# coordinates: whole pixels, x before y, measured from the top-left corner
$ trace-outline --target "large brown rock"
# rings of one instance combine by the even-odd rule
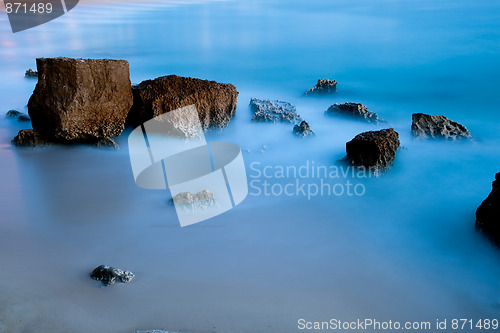
[[[118,136],[122,133],[126,117],[132,106],[133,98],[131,87],[128,62],[123,60],[103,60],[60,58],[37,58],[38,82],[28,104],[28,112],[32,120],[33,129],[45,137],[60,141],[94,141],[101,138]]]
[[[492,185],[493,189],[489,195],[482,203],[478,208],[476,212],[476,229],[481,230],[494,240],[496,243],[500,243],[500,173],[496,173],[495,180]]]
[[[170,75],[151,80],[143,81],[138,85],[133,87],[134,100],[134,104],[127,119],[127,124],[138,126],[144,122],[167,112],[194,104],[195,105],[203,128],[221,128],[227,126],[229,122],[234,115],[236,110],[238,92],[235,86],[228,84],[223,84],[218,82],[186,77],[181,77],[174,75]]]
[[[396,156],[396,152],[400,145],[399,134],[392,128],[382,130],[366,132],[359,134],[349,142],[346,143],[346,149],[347,155],[346,160],[352,164],[357,166],[372,167],[376,169],[382,169],[387,167],[392,163]]]

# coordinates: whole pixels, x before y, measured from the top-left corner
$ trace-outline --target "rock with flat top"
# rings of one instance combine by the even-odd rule
[[[261,122],[283,122],[296,123],[302,120],[300,116],[297,113],[295,106],[289,103],[284,101],[272,100],[267,100],[252,98],[250,101],[250,108],[253,113],[252,121]]]
[[[496,173],[495,180],[492,184],[492,190],[488,197],[486,198],[478,208],[476,212],[476,229],[482,231],[492,239],[495,243],[500,244],[500,173]]]
[[[234,115],[236,111],[238,91],[234,85],[187,77],[182,77],[174,75],[170,75],[151,80],[143,81],[139,85],[133,86],[134,104],[127,119],[127,123],[135,127],[151,119],[170,111],[171,111],[195,104],[203,129],[214,128],[222,128],[227,126]]]
[[[347,155],[345,160],[352,164],[357,166],[370,167],[379,170],[386,168],[393,162],[396,156],[396,152],[400,145],[399,134],[392,128],[382,130],[366,132],[359,134],[352,140],[346,143],[346,149]]]
[[[94,142],[102,138],[108,138],[115,137],[121,134],[124,128],[125,120],[132,105],[133,99],[129,71],[128,61],[103,59],[104,60],[63,58],[37,58],[38,82],[28,104],[28,112],[31,118],[33,129],[48,138],[61,142]]]
[[[466,127],[443,116],[433,116],[421,113],[416,113],[412,115],[412,127],[411,125],[412,132],[415,137],[426,138],[433,138],[453,140],[462,139],[470,139],[471,135]]]
[[[308,89],[305,93],[305,95],[315,95],[328,94],[335,93],[337,90],[337,82],[334,80],[329,80],[324,78],[318,80],[316,85],[312,88]]]
[[[378,123],[379,121],[378,114],[368,111],[367,107],[359,103],[344,103],[342,104],[333,104],[325,111],[325,115],[336,115],[348,117],[356,119],[364,120],[371,123]]]

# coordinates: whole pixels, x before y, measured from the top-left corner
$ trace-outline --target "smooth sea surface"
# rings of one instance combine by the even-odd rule
[[[85,146],[16,149],[10,142],[19,130],[31,125],[0,117],[0,332],[129,332],[148,329],[209,333],[299,332],[297,320],[314,321],[372,319],[380,321],[430,321],[434,333],[436,320],[499,318],[500,310],[500,251],[474,229],[475,211],[488,194],[496,172],[500,172],[500,2],[473,0],[453,1],[364,0],[306,1],[251,1],[238,0],[188,3],[156,2],[90,5],[82,4],[54,22],[12,35],[5,12],[0,14],[0,114],[14,108],[26,112],[26,105],[37,80],[24,78],[25,69],[35,68],[36,57],[112,58],[129,60],[132,83],[170,74],[234,83],[239,92],[237,114],[225,130],[205,133],[208,141],[231,141],[241,146],[250,185],[248,199],[231,211],[195,225],[181,229],[168,191],[143,190],[135,185],[128,156],[127,131],[117,139],[121,149],[113,152]],[[399,132],[402,146],[391,169],[380,175],[313,176],[314,167],[341,168],[346,143],[360,132],[392,127]],[[302,139],[293,136],[291,124],[253,124],[248,104],[251,97],[290,101],[317,135]],[[475,139],[463,142],[414,140],[410,130],[412,112],[446,116],[468,127]],[[332,103],[361,102],[387,122],[378,125],[324,116],[324,112]],[[87,275],[101,263],[133,271],[137,277],[130,283],[102,287]],[[312,189],[323,181],[346,192],[314,195],[277,193],[285,186],[298,181]],[[302,94],[322,77],[338,80],[338,93],[328,97],[306,97]],[[281,168],[300,169],[310,171],[299,178],[276,175]],[[348,195],[346,182],[357,186],[358,194]],[[264,194],[264,180],[276,191]]]

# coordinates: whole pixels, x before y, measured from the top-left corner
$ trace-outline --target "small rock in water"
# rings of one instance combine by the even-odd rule
[[[337,82],[334,80],[329,80],[324,78],[318,80],[316,85],[312,88],[308,89],[305,93],[305,95],[324,94],[328,94],[335,93],[337,90],[336,85],[337,87]]]
[[[399,135],[393,128],[376,131],[370,131],[359,134],[352,140],[346,143],[346,149],[347,155],[346,160],[352,164],[357,166],[372,167],[378,170],[384,169],[392,163],[396,156],[396,152],[400,145]]]
[[[102,282],[105,286],[113,284],[118,280],[124,283],[130,282],[135,276],[132,272],[119,269],[104,265],[101,265],[94,269],[90,276],[90,277],[94,279]]]
[[[314,135],[314,133],[311,129],[309,125],[306,121],[303,121],[299,124],[301,125],[296,125],[294,126],[293,131],[295,135],[304,137],[310,135]]]
[[[179,193],[173,197],[172,202],[177,206],[183,207],[184,209],[192,211],[196,209],[206,209],[216,204],[215,197],[213,192],[207,189],[206,189],[198,193],[194,194],[190,192],[183,192]]]
[[[25,77],[33,78],[37,78],[38,76],[38,72],[33,70],[34,69],[28,69],[25,73]]]
[[[20,121],[30,121],[31,119],[28,115],[19,111],[15,110],[10,110],[6,113],[6,117],[12,119],[16,119],[16,118]]]
[[[486,198],[478,208],[476,212],[476,229],[482,231],[490,237],[495,243],[500,244],[500,173],[495,174],[495,180],[492,184],[492,190],[488,197]]]
[[[37,147],[50,145],[54,144],[50,140],[41,135],[36,131],[32,129],[27,129],[19,131],[18,135],[14,138],[13,142],[16,146],[27,147]]]
[[[433,116],[420,113],[416,113],[412,115],[412,132],[415,137],[429,138],[436,138],[456,140],[457,139],[466,139],[471,138],[470,132],[468,131],[466,127],[443,116]]]
[[[325,115],[337,115],[346,116],[359,119],[363,119],[369,122],[378,123],[379,119],[377,114],[367,110],[367,107],[359,103],[344,103],[342,104],[333,104],[325,111]]]
[[[275,122],[286,122],[295,123],[301,120],[300,116],[297,115],[295,106],[287,102],[275,100],[265,100],[253,98],[250,101],[250,107],[253,112],[252,121]]]

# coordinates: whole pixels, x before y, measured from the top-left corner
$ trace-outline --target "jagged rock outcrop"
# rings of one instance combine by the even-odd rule
[[[341,104],[333,104],[325,111],[325,115],[337,115],[349,117],[356,119],[361,119],[371,123],[379,123],[379,119],[377,114],[372,112],[368,111],[367,107],[359,103],[345,103]]]
[[[104,60],[61,58],[37,58],[38,82],[28,104],[28,112],[31,118],[33,129],[45,137],[61,142],[95,142],[102,138],[113,137],[120,135],[124,128],[125,120],[132,105],[133,99],[129,73],[129,65],[127,61],[121,60]]]
[[[104,265],[100,265],[91,272],[90,276],[91,278],[102,282],[105,286],[113,284],[117,281],[120,281],[124,283],[128,283],[136,276],[132,272],[119,269]]]
[[[392,163],[396,156],[396,152],[400,145],[399,134],[392,128],[382,130],[366,132],[359,134],[353,139],[346,143],[346,149],[347,155],[345,160],[350,163],[357,166],[371,167],[378,170],[386,168]]]
[[[415,137],[428,138],[451,139],[449,140],[463,139],[467,139],[471,138],[470,132],[468,131],[466,127],[443,116],[433,116],[421,113],[416,113],[412,115],[412,127],[411,125],[412,132]]]
[[[311,135],[314,135],[314,133],[311,129],[309,125],[306,121],[303,121],[299,124],[301,125],[294,125],[293,131],[295,135],[303,137]]]
[[[482,231],[490,237],[495,243],[500,244],[500,173],[495,174],[495,180],[492,185],[492,190],[488,197],[486,198],[478,208],[476,212],[476,229]]]
[[[135,127],[151,119],[167,112],[195,104],[203,129],[214,128],[222,128],[227,126],[236,111],[238,91],[234,85],[187,77],[181,77],[174,75],[170,75],[151,80],[142,81],[139,85],[133,86],[134,103],[127,119],[127,124]]]
[[[337,82],[334,80],[329,80],[324,78],[318,80],[316,85],[312,88],[309,89],[303,94],[308,95],[315,95],[328,94],[335,93],[337,90]]]
[[[300,116],[297,113],[295,106],[287,102],[275,100],[266,100],[254,98],[251,98],[250,103],[250,108],[253,112],[252,121],[267,122],[289,122],[294,124],[302,120]]]

